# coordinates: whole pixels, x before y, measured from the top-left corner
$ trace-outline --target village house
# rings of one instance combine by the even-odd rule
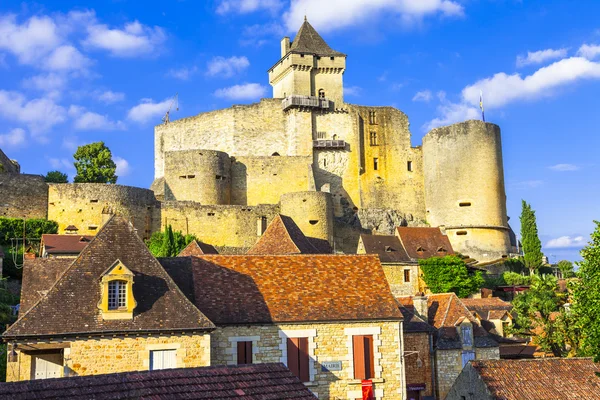
[[[75,260],[67,258],[54,258],[27,260],[24,266],[21,305],[18,320],[6,330],[2,337],[8,345],[7,381],[38,379],[77,375],[93,375],[118,372],[186,367],[210,366],[210,333],[216,326],[190,302],[148,250],[129,222],[119,217],[112,217]]]
[[[434,328],[433,341],[434,366],[435,374],[436,398],[443,399],[450,389],[454,381],[468,361],[478,359],[499,359],[499,345],[492,335],[485,330],[457,296],[453,293],[444,293],[425,296],[402,297],[398,298],[399,303],[410,310],[427,322]]]
[[[40,243],[40,257],[46,258],[61,257],[74,258],[78,256],[81,252],[93,238],[95,236],[87,235],[59,234],[43,234]]]
[[[449,392],[445,400],[517,400],[542,399],[546,400],[583,399],[600,399],[600,369],[591,358],[545,358],[526,360],[484,360],[470,361],[457,378]]]
[[[509,327],[513,325],[514,317],[510,314],[513,308],[512,304],[505,301],[497,297],[489,297],[485,298],[469,298],[461,300],[464,305],[471,311],[474,317],[479,321],[480,325],[490,333],[504,337],[512,336],[507,331]]]

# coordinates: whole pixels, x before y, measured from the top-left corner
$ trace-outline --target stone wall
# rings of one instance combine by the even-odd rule
[[[421,396],[434,396],[434,389],[432,379],[432,366],[430,352],[430,344],[429,333],[425,332],[404,332],[405,369],[407,384],[426,384],[426,390],[421,391]]]
[[[20,173],[20,165],[14,160],[9,159],[1,149],[0,152],[0,173],[16,173],[16,174]]]
[[[282,194],[280,202],[281,214],[291,217],[305,235],[309,237],[327,240],[329,243],[333,243],[333,215],[331,194],[323,192],[297,192]]]
[[[33,175],[13,173],[0,173],[0,216],[10,218],[37,218],[46,219],[48,215],[47,213],[48,201],[48,185],[44,182],[44,178],[39,175]]]
[[[211,340],[209,334],[180,334],[178,335],[143,335],[137,336],[89,339],[72,341],[63,351],[65,369],[69,376],[78,375],[93,375],[132,371],[149,370],[150,350],[176,350],[176,368],[184,368],[210,366],[210,346]],[[7,381],[26,380],[31,379],[32,356],[19,351],[18,362],[8,363],[7,372]]]
[[[70,225],[77,226],[79,234],[95,235],[112,214],[124,216],[132,222],[140,237],[145,238],[150,237],[151,233],[160,229],[159,209],[160,205],[156,200],[151,190],[119,185],[87,183],[80,183],[76,184],[50,184],[48,200],[48,218],[57,222],[59,226],[58,233],[65,233],[64,229]]]
[[[212,364],[235,364],[237,359],[236,341],[253,341],[253,362],[259,363],[270,362],[283,362],[287,364],[287,353],[285,345],[287,337],[309,337],[309,364],[311,380],[307,385],[320,399],[351,399],[362,398],[360,380],[355,380],[353,374],[352,335],[373,334],[374,338],[375,368],[376,377],[373,381],[377,400],[384,398],[403,398],[402,377],[404,373],[400,359],[400,331],[401,327],[399,322],[358,322],[311,324],[289,324],[254,326],[231,326],[218,328],[212,335]],[[342,361],[342,371],[326,371],[320,364],[325,361]]]
[[[465,367],[455,381],[445,400],[462,400],[466,399],[489,400],[493,400],[497,398],[491,394],[478,372],[469,364],[465,366]]]
[[[389,285],[392,292],[395,297],[404,296],[412,296],[419,292],[419,268],[417,264],[382,264],[383,269]],[[404,282],[404,271],[406,270],[410,271],[410,282]]]

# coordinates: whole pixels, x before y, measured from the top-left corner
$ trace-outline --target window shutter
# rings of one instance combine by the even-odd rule
[[[309,367],[308,341],[308,338],[298,338],[299,356],[299,377],[302,382],[310,382]]]
[[[288,367],[293,374],[300,378],[299,369],[299,361],[298,354],[299,356],[298,345],[298,338],[288,338],[287,343]]]
[[[253,342],[250,341],[246,342],[245,350],[246,358],[246,364],[252,364],[252,343]]]
[[[368,336],[364,336],[365,366],[366,379],[371,379],[375,377],[374,368],[374,363],[373,340],[373,336],[369,335]]]
[[[360,335],[354,335],[353,338],[353,349],[354,371],[354,379],[366,379],[365,362],[364,336]]]
[[[237,342],[237,364],[246,364],[246,342],[240,342]]]

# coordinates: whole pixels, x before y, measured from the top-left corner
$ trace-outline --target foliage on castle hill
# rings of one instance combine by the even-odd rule
[[[97,142],[79,146],[74,155],[75,163],[74,163],[77,173],[74,179],[74,183],[110,183],[114,184],[117,182],[116,169],[116,165],[112,158],[112,154],[109,148],[105,146],[104,142]]]
[[[68,175],[57,170],[53,171],[49,171],[44,178],[45,182],[50,183],[68,183]]]
[[[184,235],[179,231],[173,232],[171,225],[168,225],[166,230],[163,232],[157,232],[153,233],[149,240],[145,242],[152,254],[156,257],[175,257],[191,242],[198,239],[193,235]]]
[[[567,260],[562,260],[557,263],[558,270],[559,269],[560,270],[564,279],[571,278],[575,277],[576,275],[574,271],[574,266],[572,262]]]
[[[529,270],[531,275],[541,267],[543,258],[541,242],[539,238],[535,212],[526,201],[522,200],[522,212],[520,217],[521,229],[521,241],[524,254],[523,260],[525,265]]]
[[[464,261],[456,256],[446,256],[444,257],[432,257],[427,259],[419,260],[419,265],[423,275],[423,279],[432,293],[445,293],[454,292],[459,298],[464,298],[477,291],[483,286],[484,282],[481,272],[470,274]]]

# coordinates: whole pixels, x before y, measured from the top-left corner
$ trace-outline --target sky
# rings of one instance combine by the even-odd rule
[[[0,1],[0,148],[11,158],[19,160],[24,173],[42,174],[57,169],[75,176],[72,156],[78,145],[103,140],[112,151],[121,184],[148,188],[153,180],[153,126],[159,124],[177,92],[179,109],[172,107],[171,120],[272,96],[266,71],[279,59],[281,37],[295,35],[305,15],[332,48],[348,55],[344,81],[346,102],[364,105],[391,105],[408,114],[414,147],[431,128],[480,117],[479,94],[483,91],[486,120],[501,126],[508,213],[518,234],[522,198],[531,204],[536,213],[544,251],[551,261],[576,260],[594,228],[593,219],[600,220],[599,136],[600,115],[597,111],[600,82],[600,1],[452,0],[278,0],[145,1],[121,0],[90,2],[63,0],[39,2]]]

